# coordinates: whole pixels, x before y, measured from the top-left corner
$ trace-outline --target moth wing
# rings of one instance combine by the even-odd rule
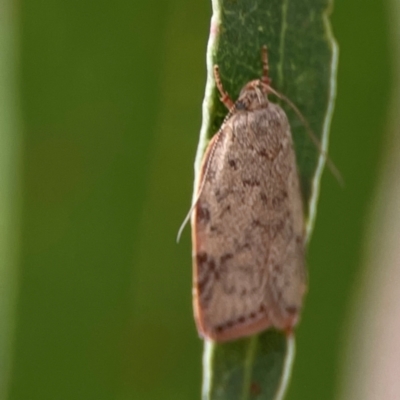
[[[193,289],[195,318],[199,334],[215,341],[226,341],[253,334],[272,326],[282,329],[290,329],[296,322],[305,288],[305,279],[303,262],[304,230],[301,199],[294,154],[287,117],[279,107],[270,103],[269,109],[247,114],[245,119],[241,114],[234,115],[225,123],[217,136],[210,142],[203,160],[197,191],[201,189],[192,217],[193,261]]]

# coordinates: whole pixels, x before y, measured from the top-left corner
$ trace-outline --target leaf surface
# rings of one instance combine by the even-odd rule
[[[222,83],[232,99],[236,100],[241,89],[246,83],[262,75],[261,49],[264,44],[268,46],[270,73],[273,88],[291,100],[299,109],[320,141],[323,149],[327,151],[329,128],[334,105],[338,51],[332,35],[328,18],[332,3],[328,0],[212,0],[213,10],[207,54],[208,75],[203,108],[203,120],[196,160],[196,181],[205,149],[211,137],[219,130],[227,111],[219,99],[212,72],[214,65],[219,65]],[[269,330],[259,335],[230,343],[218,344],[205,342],[204,357],[203,400],[277,400],[282,398],[289,379],[294,353],[294,339],[274,330]],[[288,115],[294,140],[305,208],[307,237],[308,242],[313,227],[319,190],[319,185],[325,158],[309,137],[304,126],[290,107],[283,103],[283,107]]]

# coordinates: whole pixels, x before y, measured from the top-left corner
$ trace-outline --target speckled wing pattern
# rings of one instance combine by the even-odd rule
[[[304,230],[303,209],[295,157],[289,123],[285,113],[280,106],[268,101],[265,106],[256,110],[236,110],[226,121],[210,143],[203,160],[197,192],[198,199],[192,215],[193,265],[193,294],[195,318],[198,330],[203,337],[217,341],[231,340],[256,333],[269,327],[290,331],[297,322],[306,288],[306,273],[304,263]]]

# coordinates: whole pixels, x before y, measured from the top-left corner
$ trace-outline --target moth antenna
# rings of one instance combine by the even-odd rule
[[[293,102],[289,100],[286,96],[278,92],[269,86],[267,90],[288,104],[294,111],[302,123],[305,127],[308,135],[312,141],[324,158],[326,162],[328,167],[337,180],[339,182],[340,186],[344,187],[344,181],[342,177],[340,172],[333,162],[327,154],[322,148],[322,146],[320,142],[313,132],[307,120]]]
[[[191,207],[179,229],[177,236],[177,243],[179,243],[180,238],[184,228],[189,221],[192,213],[197,204],[199,200],[205,185],[206,179],[211,163],[212,159],[213,159],[216,147],[222,135],[220,130],[215,136],[214,142],[210,151],[210,154],[208,158],[207,163],[202,179],[198,193]]]
[[[234,107],[234,103],[227,92],[224,89],[221,80],[218,65],[214,65],[214,75],[215,83],[219,92],[221,96],[220,101],[230,110]]]
[[[263,46],[262,47],[262,63],[263,67],[262,82],[266,84],[268,86],[270,86],[271,80],[269,76],[269,70],[268,53],[267,46],[265,45]]]
[[[208,157],[206,168],[200,186],[197,196],[189,211],[179,229],[177,236],[177,243],[179,243],[180,238],[184,228],[189,221],[192,213],[198,202],[205,184],[206,177],[210,167],[211,162],[213,158],[216,146],[220,139],[222,130],[224,126],[225,121],[229,119],[236,109],[234,102],[231,99],[228,93],[224,90],[219,73],[219,69],[218,65],[214,65],[214,77],[216,86],[221,96],[220,101],[227,107],[229,111],[225,118],[220,130],[215,136],[214,142],[211,149],[209,159]],[[267,65],[266,70],[268,74],[268,60],[266,60]],[[265,50],[266,52],[266,46],[264,46]]]

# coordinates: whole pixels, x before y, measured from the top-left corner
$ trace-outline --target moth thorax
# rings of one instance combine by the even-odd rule
[[[235,104],[237,110],[255,110],[260,108],[264,108],[267,106],[268,102],[267,94],[268,90],[268,86],[260,80],[253,80],[244,86],[241,91],[238,99]]]

